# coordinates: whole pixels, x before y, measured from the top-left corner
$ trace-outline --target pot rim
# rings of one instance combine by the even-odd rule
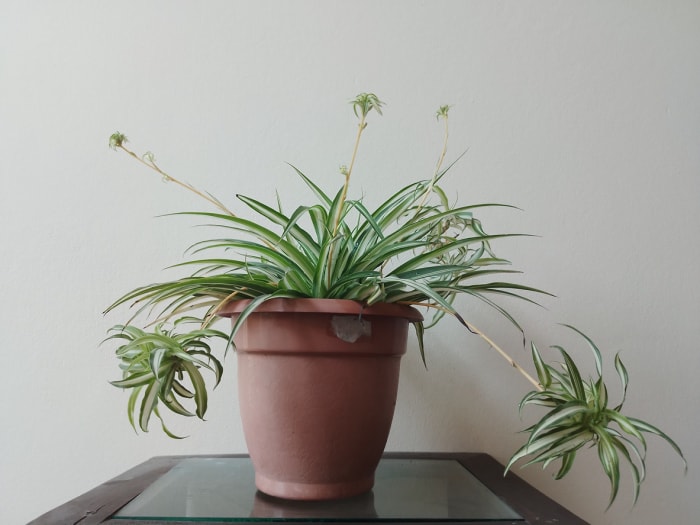
[[[308,298],[275,298],[264,302],[256,308],[252,315],[256,313],[310,313],[343,314],[369,316],[397,317],[404,318],[411,322],[418,322],[424,319],[423,315],[415,308],[409,305],[394,303],[378,303],[368,306],[358,301],[346,299]],[[223,317],[231,317],[243,311],[252,300],[248,299],[229,301],[217,314]]]

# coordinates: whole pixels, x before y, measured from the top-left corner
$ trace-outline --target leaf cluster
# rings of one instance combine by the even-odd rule
[[[203,419],[207,409],[207,389],[201,370],[206,369],[213,372],[217,386],[223,373],[223,365],[213,354],[207,340],[218,338],[228,339],[228,334],[212,329],[200,329],[177,335],[174,330],[167,330],[160,324],[150,332],[131,326],[117,325],[113,327],[107,340],[124,341],[116,350],[123,376],[121,380],[110,382],[117,387],[131,390],[128,402],[128,417],[133,428],[147,432],[150,419],[154,413],[160,420],[164,432],[171,437],[178,438],[165,426],[158,407],[160,403],[173,412],[183,416],[196,416]],[[195,411],[191,411],[182,404],[194,401]]]
[[[361,199],[348,199],[347,190],[351,168],[345,171],[346,181],[335,193],[327,193],[297,168],[291,167],[315,198],[311,203],[298,206],[290,213],[284,213],[281,205],[271,206],[249,196],[236,195],[241,205],[252,215],[246,219],[231,212],[192,212],[183,214],[195,216],[221,232],[220,236],[200,241],[188,249],[195,259],[178,265],[195,268],[189,277],[143,286],[124,295],[107,309],[126,303],[136,306],[136,315],[146,311],[161,321],[179,317],[199,308],[205,308],[205,325],[212,321],[225,303],[238,299],[254,299],[239,317],[231,335],[260,304],[272,298],[330,298],[354,300],[368,305],[379,302],[394,302],[430,308],[434,315],[427,325],[416,326],[422,353],[423,330],[433,325],[447,312],[466,325],[453,306],[454,299],[460,295],[476,299],[494,309],[520,328],[510,314],[493,300],[493,296],[514,297],[532,302],[523,292],[540,292],[533,288],[507,281],[504,277],[515,272],[506,268],[509,262],[496,256],[491,247],[492,242],[515,234],[487,234],[475,213],[479,208],[501,206],[497,204],[452,206],[440,184],[450,167],[438,169],[431,178],[410,183],[392,194],[373,210],[368,209]],[[366,124],[365,119],[371,110],[381,113],[382,102],[373,94],[361,94],[353,103],[353,109],[361,120],[360,135]],[[110,143],[123,149],[124,138],[119,134],[119,140],[112,138]],[[443,106],[439,112],[446,121],[448,106]],[[159,169],[150,161],[149,167]]]
[[[533,342],[532,347],[532,357],[542,389],[528,393],[520,403],[520,411],[526,404],[547,407],[548,411],[538,422],[525,430],[529,435],[527,442],[512,456],[506,468],[506,472],[519,460],[530,457],[524,466],[541,463],[543,468],[556,461],[560,461],[560,467],[554,478],[559,479],[566,475],[572,467],[578,451],[586,445],[596,448],[601,465],[610,483],[611,488],[609,506],[613,503],[618,493],[620,478],[620,464],[625,463],[629,465],[633,483],[633,502],[637,501],[641,484],[645,477],[645,462],[647,446],[644,434],[652,434],[663,438],[686,463],[681,450],[670,437],[656,427],[642,420],[622,414],[629,380],[628,373],[618,354],[614,357],[614,365],[622,387],[622,398],[616,406],[609,407],[608,389],[603,379],[601,353],[592,340],[574,327],[566,325],[584,339],[594,358],[597,376],[584,381],[578,368],[569,354],[560,346],[554,346],[563,359],[560,369],[545,363]]]

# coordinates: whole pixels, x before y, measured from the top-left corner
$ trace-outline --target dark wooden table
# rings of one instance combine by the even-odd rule
[[[46,513],[32,521],[29,525],[91,525],[100,524],[123,525],[156,525],[189,523],[184,521],[151,521],[123,519],[110,519],[116,512],[184,458],[193,456],[160,456],[151,459],[98,486],[82,495]],[[541,525],[546,524],[569,525],[589,525],[582,520],[511,473],[503,477],[503,466],[487,454],[479,453],[385,453],[384,458],[413,459],[455,459],[474,476],[524,519],[501,522],[517,525]],[[473,525],[494,525],[491,521],[467,521]],[[231,522],[206,520],[210,525],[220,525]],[[207,457],[246,457],[243,455],[220,455]],[[296,524],[301,525],[306,522],[295,520]],[[236,522],[241,523],[260,523],[258,518],[255,522]],[[430,520],[432,525],[440,520]],[[351,523],[363,523],[363,521],[351,521]]]

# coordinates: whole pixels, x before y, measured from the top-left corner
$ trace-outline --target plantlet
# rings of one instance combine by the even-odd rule
[[[554,478],[560,479],[570,471],[579,450],[587,445],[596,448],[601,465],[611,484],[609,506],[613,503],[618,493],[620,478],[620,456],[629,465],[633,483],[633,503],[637,501],[641,483],[645,477],[646,440],[644,433],[656,435],[662,438],[676,451],[683,461],[687,472],[687,464],[679,447],[668,435],[645,421],[621,414],[626,395],[629,379],[628,373],[617,353],[614,360],[615,368],[622,386],[622,399],[613,409],[609,407],[608,389],[602,377],[603,363],[601,352],[590,338],[572,326],[567,326],[585,340],[594,357],[597,377],[584,381],[577,366],[565,349],[560,346],[554,346],[560,353],[563,360],[560,370],[544,362],[535,344],[531,342],[532,356],[537,372],[539,388],[525,396],[520,403],[520,411],[527,405],[547,406],[548,411],[538,422],[525,430],[529,435],[527,442],[514,453],[506,467],[506,472],[518,461],[528,456],[532,457],[524,466],[541,463],[544,469],[552,462],[560,461],[560,467]]]

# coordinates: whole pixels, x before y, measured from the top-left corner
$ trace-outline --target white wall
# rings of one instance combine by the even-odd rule
[[[700,5],[693,1],[650,2],[270,1],[31,2],[3,0],[0,5],[0,311],[2,374],[0,449],[0,523],[23,523],[154,455],[245,451],[237,414],[233,358],[204,423],[172,423],[191,438],[172,442],[156,430],[136,437],[125,417],[126,396],[106,383],[119,375],[109,348],[98,346],[108,327],[125,319],[118,314],[103,318],[100,311],[125,290],[163,278],[160,268],[177,261],[196,233],[180,219],[154,219],[157,214],[202,207],[200,202],[107,148],[107,137],[115,130],[126,132],[135,148],[154,151],[165,168],[234,205],[237,191],[272,201],[277,186],[290,207],[307,195],[284,162],[292,162],[331,188],[338,183],[337,166],[348,162],[355,126],[347,101],[362,91],[373,91],[388,102],[384,117],[371,120],[357,167],[355,192],[381,190],[429,174],[437,157],[441,133],[433,114],[439,104],[452,103],[451,158],[470,148],[446,185],[465,202],[498,201],[520,206],[524,212],[489,213],[490,231],[525,231],[541,237],[498,244],[499,253],[525,272],[525,281],[558,294],[541,310],[515,305],[519,318],[540,345],[574,342],[556,322],[577,324],[612,354],[620,349],[632,376],[628,410],[665,428],[686,451],[691,469],[685,478],[678,458],[659,439],[650,441],[649,478],[633,511],[627,473],[619,502],[606,514],[607,484],[592,450],[562,483],[536,468],[520,472],[528,481],[593,524],[692,523],[700,516],[697,371],[700,367],[698,241],[700,182]],[[415,349],[405,358],[399,404],[389,450],[480,450],[505,462],[521,441],[516,405],[529,386],[484,345],[449,320],[430,335],[429,372],[421,368]],[[464,303],[465,315],[527,362],[515,333],[488,312]],[[588,351],[574,344],[570,350],[585,361]]]

